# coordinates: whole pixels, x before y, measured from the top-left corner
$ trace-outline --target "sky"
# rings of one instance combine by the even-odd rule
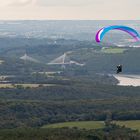
[[[3,20],[20,20],[18,19],[25,20],[43,20],[47,19],[66,20],[70,20],[74,19],[79,20],[139,20],[140,18],[140,0],[0,0],[0,19]]]

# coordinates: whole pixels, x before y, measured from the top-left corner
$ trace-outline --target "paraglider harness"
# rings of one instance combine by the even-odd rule
[[[118,73],[122,72],[122,65],[118,65],[117,68],[117,72],[115,73],[120,74]]]

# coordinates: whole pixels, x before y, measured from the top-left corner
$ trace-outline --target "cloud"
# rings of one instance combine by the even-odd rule
[[[5,1],[1,0],[0,1],[0,6],[2,7],[6,6],[10,4],[12,0],[11,1],[9,0],[6,1],[6,0]]]
[[[66,6],[64,7],[75,6],[84,6],[89,5],[93,3],[93,0],[36,0],[36,4],[39,6],[43,6],[54,7],[61,7],[59,6],[63,7]]]
[[[115,0],[117,1],[109,0],[60,0],[0,0],[0,9],[1,11],[0,15],[0,19],[113,19],[111,20],[118,19],[139,19],[140,7],[139,9],[140,4],[140,0]]]
[[[26,5],[32,4],[33,0],[11,0],[11,2],[9,2],[8,6],[28,6]]]

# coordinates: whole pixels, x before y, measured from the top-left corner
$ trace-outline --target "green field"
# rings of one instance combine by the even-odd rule
[[[0,84],[0,88],[17,88],[18,87],[29,88],[27,87],[32,88],[36,88],[40,86],[40,85],[46,87],[54,86],[54,84],[13,84],[15,85],[11,84]]]
[[[60,123],[48,125],[43,126],[42,128],[58,128],[69,127],[70,128],[75,127],[83,129],[83,128],[86,129],[98,129],[106,127],[105,126],[103,121],[80,121],[78,122],[70,122]]]
[[[101,51],[104,53],[111,54],[124,53],[124,51],[128,50],[127,49],[121,48],[103,48]]]
[[[126,126],[124,127],[130,128],[135,130],[139,130],[140,132],[140,120],[136,120],[132,121],[116,121],[112,123],[114,123],[121,126]]]
[[[42,128],[60,128],[67,127],[71,128],[75,127],[79,128],[83,129],[81,128],[88,129],[97,129],[104,128],[105,126],[103,121],[80,121],[78,122],[68,122],[53,124],[43,126]],[[128,128],[134,129],[135,130],[139,130],[140,132],[140,120],[137,120],[133,121],[116,121],[112,122],[118,125],[123,126],[124,126]]]

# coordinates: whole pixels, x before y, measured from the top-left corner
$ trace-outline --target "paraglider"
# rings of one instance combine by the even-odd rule
[[[125,32],[129,34],[134,38],[136,42],[139,41],[140,41],[140,34],[134,29],[126,26],[118,25],[114,25],[112,26],[108,26],[100,29],[96,34],[95,39],[97,43],[100,43],[104,37],[106,33],[112,30],[120,30]],[[119,65],[118,64],[116,73],[118,74],[122,72],[122,65]]]
[[[117,72],[116,73],[118,74],[122,72],[122,65],[118,65],[117,68]]]
[[[125,32],[131,35],[136,41],[140,41],[140,35],[135,29],[125,26],[117,25],[113,25],[115,26],[108,26],[103,28],[98,31],[95,38],[96,40],[96,42],[100,43],[107,32],[111,31],[112,30],[120,30]]]

